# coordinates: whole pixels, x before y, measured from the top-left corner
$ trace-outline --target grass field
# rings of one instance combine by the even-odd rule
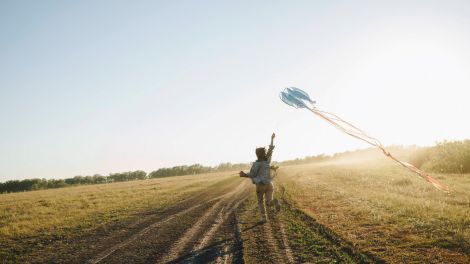
[[[468,263],[470,259],[470,174],[432,174],[452,189],[451,195],[443,193],[398,165],[383,159],[369,159],[341,159],[318,163],[281,167],[276,180],[277,196],[283,199],[283,210],[264,225],[256,224],[258,217],[253,185],[246,179],[241,179],[233,172],[186,176],[76,187],[0,195],[0,259],[7,263],[48,262],[82,263],[90,259],[92,263],[123,263],[127,262],[144,263],[175,259],[220,261],[223,257],[237,263],[242,258],[248,263],[320,262],[370,263],[383,261],[393,263]]]
[[[420,179],[397,164],[380,159],[378,160],[329,162],[286,167],[282,167],[278,181],[282,183],[290,200],[297,206],[316,220],[353,244],[364,252],[369,252],[389,262],[455,262],[464,263],[469,261],[470,247],[470,174],[432,175],[451,187],[452,193],[448,195],[435,189],[432,185]]]
[[[209,174],[192,176],[184,176],[109,184],[82,186],[29,192],[0,195],[0,259],[15,261],[27,259],[29,255],[38,251],[51,249],[60,250],[61,242],[67,243],[74,242],[76,237],[103,231],[113,224],[139,217],[141,213],[149,210],[158,211],[187,198],[196,193],[218,184],[225,184],[230,174],[226,173]]]

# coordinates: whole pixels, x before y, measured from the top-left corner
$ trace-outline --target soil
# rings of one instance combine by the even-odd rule
[[[333,233],[323,229],[316,222],[282,199],[282,212],[276,212],[272,209],[268,210],[268,219],[266,223],[260,222],[253,186],[249,180],[232,181],[223,186],[203,192],[191,198],[175,204],[165,210],[144,212],[134,219],[115,223],[92,234],[88,234],[70,241],[62,241],[61,247],[37,252],[24,262],[35,263],[302,263],[306,262],[323,263],[381,263],[380,259],[361,253]]]

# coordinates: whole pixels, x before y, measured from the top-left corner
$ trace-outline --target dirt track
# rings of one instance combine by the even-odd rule
[[[162,211],[142,213],[140,219],[118,224],[107,232],[81,238],[81,246],[61,254],[53,254],[48,257],[42,258],[40,262],[59,263],[288,263],[311,262],[333,262],[364,263],[377,262],[336,241],[335,237],[321,231],[312,220],[284,202],[281,213],[269,212],[269,222],[264,224],[258,222],[259,217],[254,192],[254,187],[248,180],[236,179],[227,182],[174,205]],[[309,243],[314,243],[316,252]]]
[[[250,190],[248,182],[233,181],[220,188],[208,191],[165,210],[157,215],[144,218],[138,223],[134,223],[132,227],[124,228],[122,232],[115,232],[116,234],[106,238],[102,238],[102,244],[92,254],[88,253],[87,263],[181,263],[208,262],[241,263],[241,244],[235,212],[236,208],[246,199]]]

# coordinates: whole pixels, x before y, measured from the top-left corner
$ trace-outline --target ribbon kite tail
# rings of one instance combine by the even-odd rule
[[[381,149],[384,155],[390,158],[404,167],[415,173],[420,177],[426,181],[430,183],[436,188],[446,193],[450,193],[450,189],[448,187],[432,177],[430,175],[411,164],[400,160],[387,151],[383,145],[379,140],[368,135],[363,131],[355,126],[336,115],[331,113],[322,111],[316,108],[305,107],[310,111],[324,120],[331,124],[339,130],[353,137],[363,141],[374,147]]]

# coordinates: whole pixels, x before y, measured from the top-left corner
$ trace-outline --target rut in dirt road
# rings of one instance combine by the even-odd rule
[[[171,208],[152,221],[142,221],[146,224],[139,224],[140,228],[123,238],[116,239],[116,243],[112,243],[113,238],[106,238],[107,247],[88,259],[87,263],[193,263],[210,262],[242,263],[241,243],[235,211],[240,204],[248,196],[249,186],[246,182],[237,179],[216,188],[210,189],[191,199]]]
[[[239,236],[237,221],[235,211],[242,202],[246,199],[247,195],[248,184],[244,182],[217,202],[198,219],[193,226],[184,233],[173,245],[164,258],[156,260],[156,263],[205,263],[209,262],[222,263],[240,263],[242,258],[241,253],[241,242]]]

